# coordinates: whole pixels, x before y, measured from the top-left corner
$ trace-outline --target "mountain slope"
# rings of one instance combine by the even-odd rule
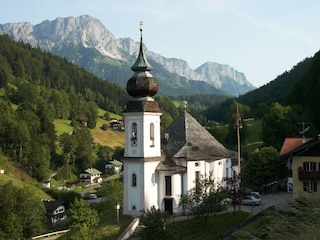
[[[139,44],[128,38],[116,39],[106,28],[100,21],[90,16],[85,15],[78,17],[58,18],[52,21],[46,20],[39,24],[35,25],[28,23],[16,23],[0,24],[0,34],[7,34],[17,41],[23,41],[44,50],[61,56],[93,73],[99,77],[119,84],[124,87],[127,80],[131,77],[132,73],[129,67],[134,63],[138,50]],[[254,89],[255,87],[247,81],[243,73],[241,73],[226,65],[221,65],[217,63],[206,63],[193,71],[184,60],[173,58],[166,58],[158,54],[149,51],[145,48],[148,59],[152,62],[157,63],[157,71],[153,72],[161,87],[159,93],[163,95],[204,94],[227,94],[237,96],[245,93]]]

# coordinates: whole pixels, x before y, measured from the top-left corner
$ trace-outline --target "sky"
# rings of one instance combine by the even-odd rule
[[[143,40],[148,50],[169,58],[176,58],[185,60],[193,70],[207,62],[215,62],[228,65],[240,72],[244,73],[248,81],[257,87],[263,86],[273,80],[284,72],[290,70],[298,63],[308,57],[312,57],[320,48],[320,0],[314,0],[176,0],[27,0],[0,0],[0,24],[23,22],[29,22],[35,25],[45,20],[53,20],[59,17],[77,17],[83,15],[89,15],[100,20],[115,38],[130,38],[138,42],[140,37],[139,26],[140,21],[143,21]]]

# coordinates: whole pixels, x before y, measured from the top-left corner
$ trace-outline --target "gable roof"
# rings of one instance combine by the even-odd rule
[[[166,139],[166,143],[162,144],[162,148],[167,158],[185,158],[188,160],[200,160],[198,159],[214,160],[232,156],[232,151],[227,149],[216,139],[196,120],[188,113],[185,111],[162,133],[162,139]]]
[[[52,212],[58,208],[59,206],[64,205],[64,202],[59,200],[45,200],[43,201],[47,212]]]
[[[302,142],[302,138],[286,138],[284,142],[280,151],[280,156],[282,157],[286,156],[290,154],[295,154],[299,152],[307,150],[313,147],[319,143],[319,139],[317,138],[306,138],[306,142],[304,143]]]
[[[94,168],[89,168],[85,170],[85,172],[90,174],[91,175],[98,175],[102,173],[103,172],[101,172],[98,170]]]
[[[120,161],[116,160],[112,160],[107,163],[108,164],[118,167],[123,165],[124,164]]]

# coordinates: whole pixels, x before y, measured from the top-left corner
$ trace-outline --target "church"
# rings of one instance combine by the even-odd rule
[[[226,188],[227,184],[226,179],[231,178],[237,170],[237,160],[236,153],[227,149],[220,143],[185,110],[168,128],[160,133],[161,110],[153,97],[159,89],[158,83],[151,73],[152,67],[147,60],[143,49],[142,32],[142,26],[140,32],[140,44],[139,53],[136,61],[131,68],[134,72],[133,76],[127,82],[126,90],[132,98],[128,103],[123,113],[125,121],[125,148],[123,161],[124,171],[124,202],[123,215],[140,216],[143,209],[147,210],[153,206],[173,214],[179,214],[183,211],[179,206],[180,196],[195,187],[196,180],[202,177],[208,177],[211,173],[216,182],[221,182]]]

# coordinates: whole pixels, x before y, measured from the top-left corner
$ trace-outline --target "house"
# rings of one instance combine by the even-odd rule
[[[149,209],[153,206],[174,215],[184,212],[179,206],[180,196],[186,193],[195,187],[196,182],[199,178],[212,176],[216,182],[227,187],[227,178],[231,178],[236,171],[234,158],[237,154],[227,149],[193,118],[186,110],[161,134],[160,129],[160,124],[162,112],[158,104],[153,97],[158,92],[158,83],[151,73],[152,67],[148,62],[143,51],[142,36],[141,28],[141,37],[139,54],[137,60],[131,68],[134,72],[133,76],[128,80],[126,90],[132,98],[127,104],[123,113],[125,121],[125,148],[123,161],[124,167],[124,198],[123,215],[139,216],[142,209]]]
[[[84,172],[80,174],[80,183],[89,183],[91,184],[96,183],[101,183],[102,181],[101,174],[103,173],[98,170],[94,168],[89,168],[84,171]]]
[[[47,216],[51,224],[54,224],[60,221],[67,219],[67,216],[65,206],[63,201],[57,201],[47,200],[43,200],[44,206],[45,204],[46,212]]]
[[[121,161],[115,160],[111,160],[113,161],[109,161],[105,166],[106,173],[107,172],[112,171],[116,173],[119,173],[122,169],[123,163]]]
[[[113,129],[114,130],[123,130],[124,128],[124,122],[121,120],[114,120],[109,123],[109,127]]]
[[[305,193],[310,192],[318,192],[318,186],[320,186],[320,136],[313,138],[286,138],[282,146],[280,153],[280,157],[286,160],[289,174],[288,175],[286,187],[288,192],[292,191],[294,196]]]

